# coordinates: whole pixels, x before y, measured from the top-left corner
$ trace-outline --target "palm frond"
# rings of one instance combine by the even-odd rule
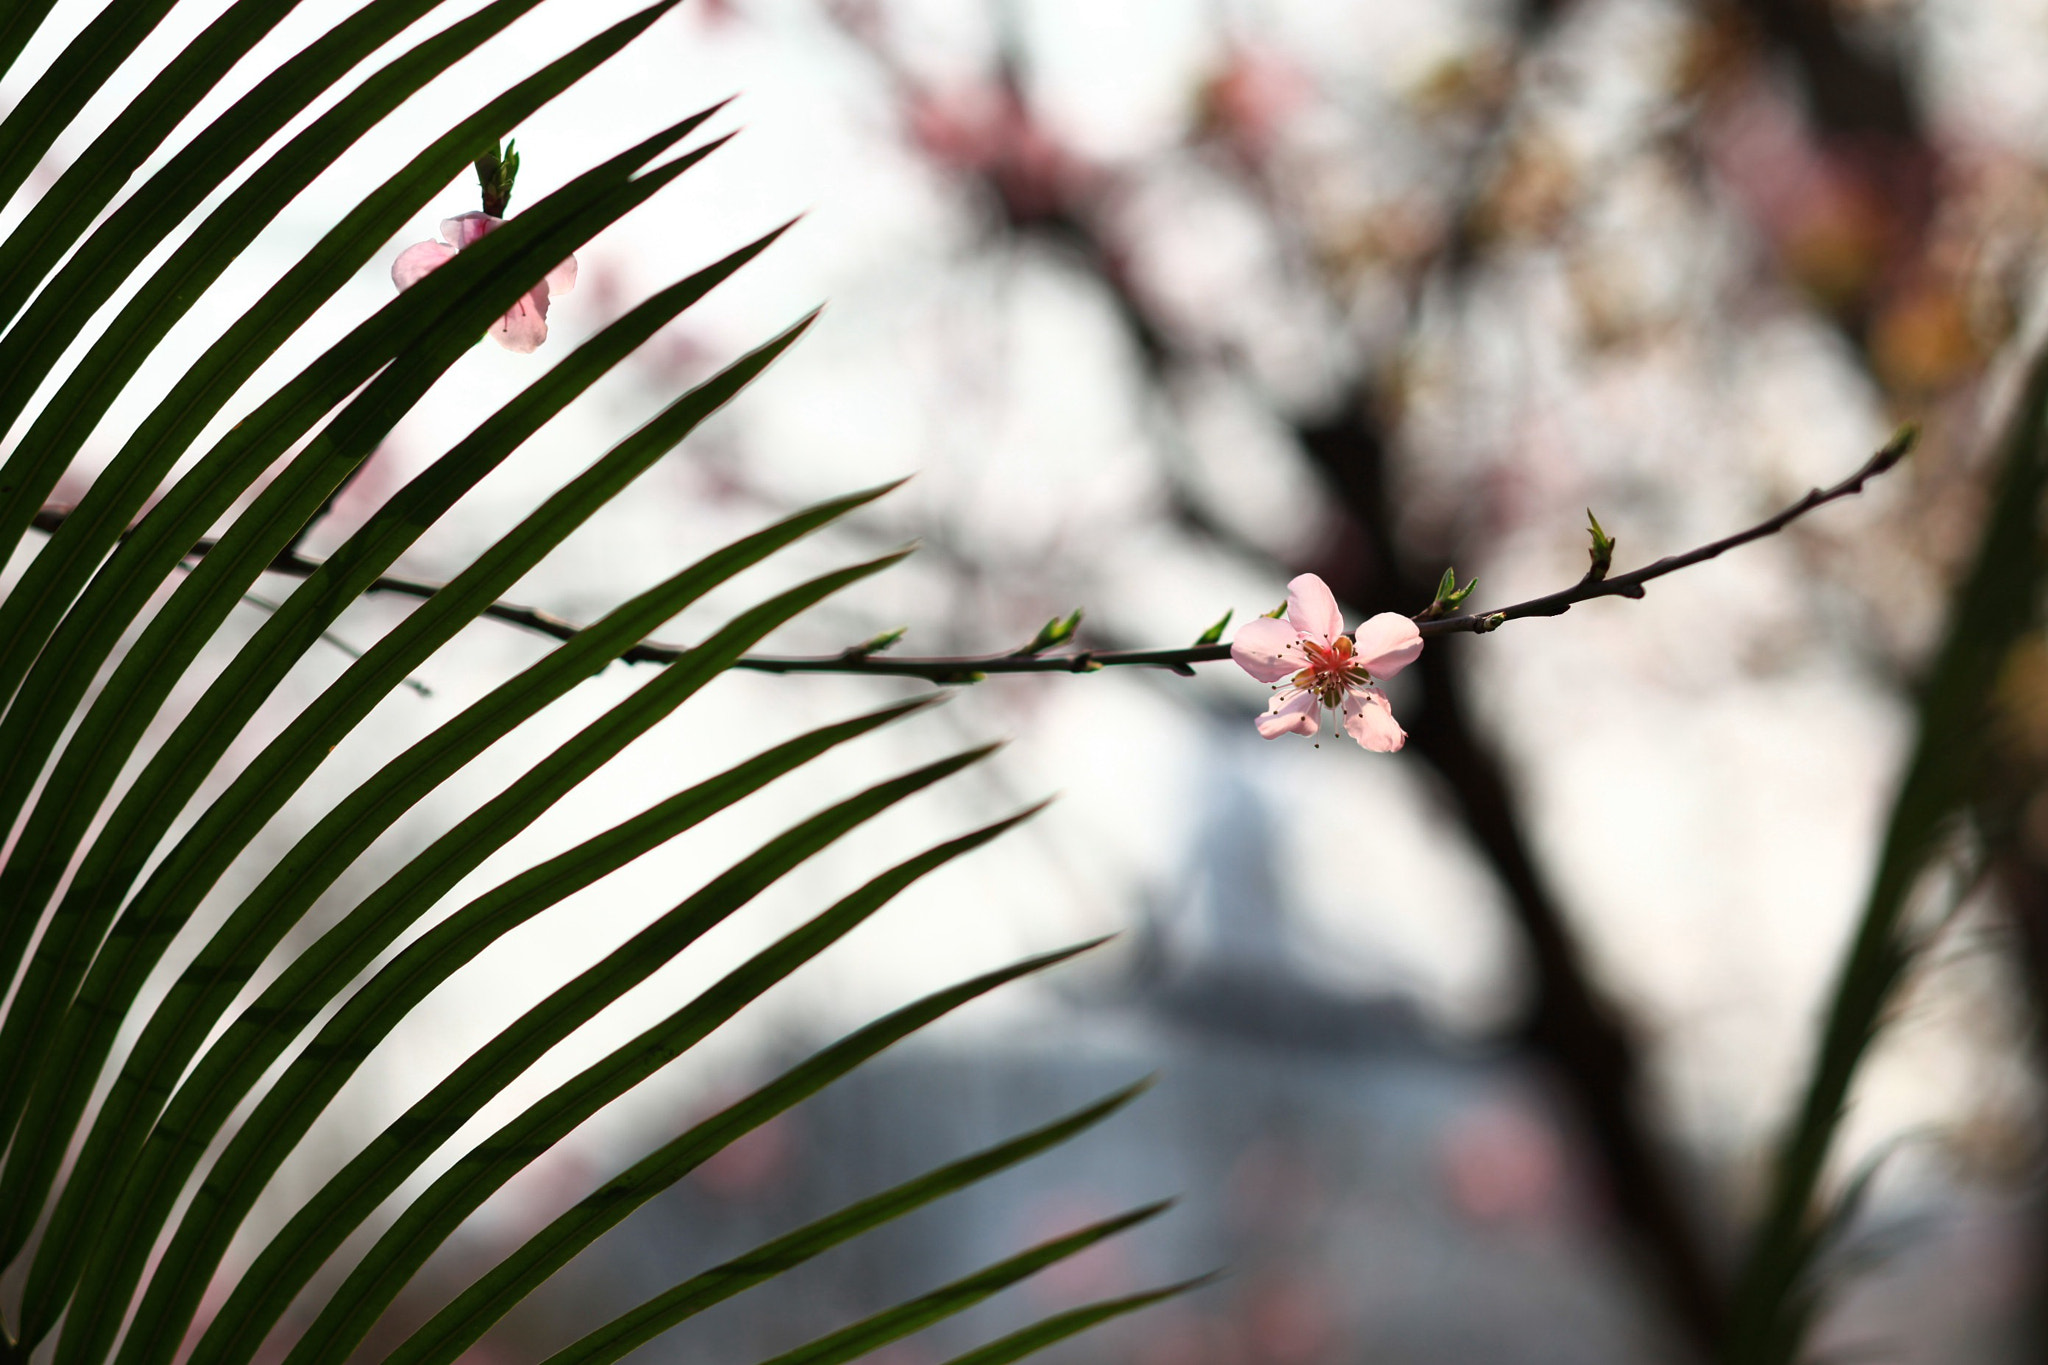
[[[370,315],[269,392],[242,398],[259,373],[476,155],[627,47],[678,2],[651,3],[483,102],[370,192],[187,364],[71,508],[46,505],[90,437],[192,307],[282,211],[370,130],[540,2],[496,0],[358,71],[439,7],[435,0],[366,0],[164,155],[181,125],[296,7],[293,0],[236,0],[144,85],[0,241],[0,546],[49,532],[0,603],[0,824],[11,833],[0,889],[0,1266],[20,1271],[20,1321],[0,1333],[0,1361],[48,1350],[60,1365],[168,1365],[265,1188],[351,1075],[454,973],[517,927],[825,754],[924,708],[916,699],[815,728],[702,780],[439,915],[456,887],[778,628],[902,558],[889,554],[822,573],[743,609],[395,866],[239,1007],[244,990],[373,844],[463,768],[711,591],[889,491],[882,487],[823,502],[708,553],[577,631],[342,793],[230,903],[158,1000],[145,987],[237,862],[380,702],[776,360],[813,322],[808,316],[674,400],[574,476],[361,653],[202,802],[199,795],[310,650],[468,493],[638,347],[770,246],[781,228],[654,293],[564,357],[387,499],[323,562],[297,548],[357,469],[506,310],[562,259],[672,184],[725,140],[683,149],[719,106],[691,115],[579,174]],[[541,1057],[808,859],[987,755],[977,747],[880,782],[789,825],[501,1031],[358,1152],[259,1250],[195,1345],[206,1365],[252,1361],[294,1300],[412,1174],[445,1153],[452,1161],[347,1270],[290,1359],[342,1361],[440,1244],[514,1173],[928,875],[1011,829],[1029,810],[952,838],[879,873],[461,1153],[446,1144]],[[1069,948],[975,978],[872,1021],[635,1163],[509,1255],[418,1331],[396,1360],[452,1362],[507,1310],[624,1216],[740,1136],[971,999],[1072,956]],[[1086,1130],[1128,1101],[1128,1092],[845,1208],[675,1289],[570,1349],[605,1360],[744,1288]],[[112,4],[85,25],[0,122],[0,198],[9,198],[173,7],[174,0]],[[813,1344],[803,1359],[831,1360],[930,1323],[1157,1211],[1143,1210],[1042,1246]],[[301,578],[181,715],[166,709],[260,577],[288,559]],[[0,13],[0,71],[10,67],[54,7],[30,0]],[[1034,1342],[1138,1305],[1135,1299],[1050,1319]],[[355,83],[289,138],[290,125],[351,78]],[[241,419],[202,448],[203,437],[239,401]]]
[[[1069,1139],[1113,1114],[1144,1088],[1135,1085],[1056,1122],[939,1169],[827,1216],[691,1278],[623,1315],[547,1359],[549,1365],[606,1365],[712,1306],[806,1262],[825,1251],[942,1196],[953,1193]],[[448,1312],[460,1311],[465,1300],[459,1298]]]

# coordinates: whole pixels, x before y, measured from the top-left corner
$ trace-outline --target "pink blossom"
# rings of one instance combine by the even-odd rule
[[[1256,160],[1271,151],[1286,123],[1300,111],[1314,93],[1311,79],[1305,72],[1277,52],[1239,47],[1227,51],[1224,62],[1202,87],[1198,109],[1201,132],[1221,138],[1248,160]]]
[[[912,100],[909,123],[910,137],[928,157],[950,171],[982,177],[998,194],[1008,215],[1017,222],[1032,222],[1055,216],[1089,192],[1095,172],[1038,121],[1014,87],[1003,84],[965,88],[944,95],[918,94]]]
[[[1286,621],[1262,616],[1243,625],[1232,639],[1231,657],[1259,681],[1279,685],[1266,711],[1255,723],[1261,735],[1270,739],[1285,733],[1318,734],[1320,712],[1326,708],[1340,711],[1343,730],[1369,751],[1391,752],[1402,748],[1407,734],[1393,718],[1388,700],[1376,683],[1394,675],[1418,658],[1424,644],[1414,621],[1395,613],[1380,613],[1363,622],[1353,637],[1344,635],[1340,611],[1327,585],[1315,574],[1303,574],[1290,581]]]
[[[546,320],[551,294],[571,292],[577,280],[577,262],[572,255],[552,270],[491,327],[489,334],[501,345],[514,352],[531,353],[545,340],[548,332]],[[439,229],[443,240],[418,243],[404,250],[392,265],[392,277],[399,290],[408,288],[501,225],[504,220],[481,212],[469,212],[441,222]]]

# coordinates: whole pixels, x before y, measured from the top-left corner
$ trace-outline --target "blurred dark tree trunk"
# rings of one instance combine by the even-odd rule
[[[1506,892],[1529,957],[1531,997],[1518,1036],[1551,1071],[1597,1155],[1606,1195],[1671,1315],[1704,1354],[1719,1344],[1724,1320],[1724,1285],[1698,1218],[1644,1104],[1640,1048],[1625,1017],[1595,983],[1569,920],[1528,844],[1515,792],[1500,754],[1475,725],[1465,699],[1463,639],[1426,649],[1418,664],[1424,703],[1409,721],[1411,747],[1437,771],[1460,818]],[[1372,401],[1362,393],[1327,421],[1298,429],[1301,446],[1338,495],[1351,523],[1323,573],[1341,601],[1418,610],[1431,599],[1443,556],[1423,562],[1403,552],[1388,488],[1388,444],[1371,417]]]

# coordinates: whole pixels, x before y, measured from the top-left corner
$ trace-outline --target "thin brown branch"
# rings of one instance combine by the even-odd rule
[[[1513,619],[1562,615],[1578,603],[1612,595],[1640,599],[1649,581],[1711,559],[1731,549],[1774,535],[1792,522],[1827,503],[1861,492],[1866,483],[1888,471],[1909,453],[1917,437],[1917,428],[1908,424],[1851,476],[1828,488],[1812,490],[1782,511],[1740,532],[1677,555],[1666,556],[1628,574],[1607,576],[1591,571],[1571,588],[1502,608],[1424,622],[1420,627],[1424,637],[1461,632],[1486,633]]]
[[[1053,654],[1022,650],[978,656],[887,656],[862,645],[822,656],[748,655],[736,662],[738,668],[771,673],[829,673],[913,677],[937,684],[972,683],[992,674],[1086,673],[1119,666],[1160,667],[1191,674],[1193,665],[1228,659],[1229,645],[1220,643],[1174,648],[1131,649]],[[1664,557],[1627,574],[1605,577],[1592,570],[1571,588],[1494,610],[1432,619],[1427,609],[1414,618],[1424,638],[1460,633],[1488,633],[1511,619],[1559,616],[1578,603],[1612,595],[1640,599],[1649,581],[1711,559],[1731,549],[1767,537],[1823,505],[1860,492],[1867,483],[1895,466],[1912,447],[1915,431],[1907,426],[1849,477],[1826,489],[1815,489],[1776,514],[1744,530],[1680,554]],[[584,627],[536,607],[500,601],[485,607],[481,615],[559,640],[569,640]],[[647,640],[622,653],[623,662],[667,664],[688,656],[691,647]],[[364,591],[427,599],[444,585],[385,575]],[[287,548],[267,567],[274,572],[305,579],[324,563]],[[70,507],[53,505],[38,510],[35,528],[53,533],[70,514]],[[188,558],[202,557],[214,547],[214,540],[196,542]]]

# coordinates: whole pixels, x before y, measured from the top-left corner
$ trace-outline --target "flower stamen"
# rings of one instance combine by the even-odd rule
[[[1293,732],[1313,738],[1321,728],[1323,712],[1331,713],[1344,731],[1369,750],[1390,751],[1400,748],[1406,735],[1394,721],[1380,682],[1402,670],[1418,656],[1423,644],[1413,621],[1389,612],[1371,617],[1352,633],[1344,633],[1336,604],[1326,585],[1314,575],[1300,575],[1291,582],[1286,622],[1264,616],[1241,627],[1232,643],[1232,657],[1255,677],[1276,687],[1266,714],[1257,718],[1258,732],[1269,738]]]

